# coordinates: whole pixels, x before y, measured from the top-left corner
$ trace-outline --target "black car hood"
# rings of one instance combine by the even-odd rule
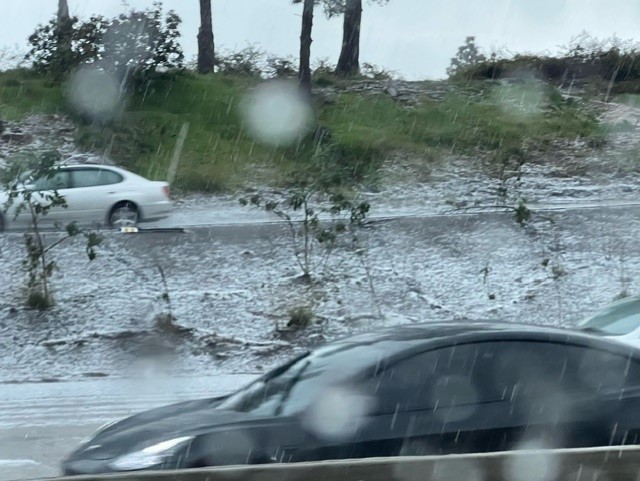
[[[81,458],[85,459],[102,460],[111,459],[120,455],[133,452],[158,443],[185,436],[193,436],[219,428],[229,423],[235,423],[252,420],[256,418],[246,413],[226,410],[215,409],[222,398],[212,398],[178,403],[147,411],[119,421],[97,432],[93,438],[72,454],[69,460]]]

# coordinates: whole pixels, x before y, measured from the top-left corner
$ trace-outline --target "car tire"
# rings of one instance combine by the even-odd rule
[[[4,232],[6,227],[5,222],[5,220],[3,214],[0,214],[0,233]]]
[[[108,219],[108,224],[110,228],[134,227],[138,224],[140,215],[138,207],[132,202],[127,201],[117,203],[110,211]]]

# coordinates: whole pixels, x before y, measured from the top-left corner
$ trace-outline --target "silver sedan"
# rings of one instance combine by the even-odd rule
[[[161,219],[170,215],[172,204],[169,198],[169,183],[160,181],[152,181],[121,168],[106,165],[66,164],[57,168],[53,174],[45,178],[32,178],[27,175],[22,177],[21,189],[32,191],[34,196],[41,196],[56,191],[65,201],[65,206],[53,206],[45,216],[38,216],[38,224],[45,226],[64,225],[74,221],[80,224],[98,224],[116,228],[134,226],[141,222],[146,222]],[[25,200],[20,194],[7,206],[8,192],[0,190],[0,229],[27,226],[32,223],[30,209],[19,207]]]

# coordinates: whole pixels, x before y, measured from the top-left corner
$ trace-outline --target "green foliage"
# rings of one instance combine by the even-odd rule
[[[297,76],[297,69],[296,60],[292,57],[281,57],[274,55],[268,55],[264,50],[260,49],[253,45],[248,45],[247,47],[236,51],[218,52],[215,60],[215,72],[224,75],[229,76],[253,78],[278,78],[293,77]]]
[[[49,188],[58,171],[59,154],[55,152],[45,152],[41,154],[13,159],[3,172],[3,186],[8,196],[3,209],[3,214],[13,207],[15,217],[26,211],[30,221],[30,229],[25,232],[24,237],[26,257],[23,263],[28,273],[27,288],[28,295],[27,305],[33,308],[44,309],[52,306],[54,302],[50,287],[49,281],[57,267],[57,263],[50,255],[50,251],[66,240],[82,234],[86,240],[85,251],[90,262],[96,258],[95,248],[101,243],[102,238],[97,232],[81,230],[74,222],[65,226],[65,235],[51,244],[47,243],[40,227],[41,218],[47,215],[51,209],[57,207],[66,208],[66,200],[54,189]],[[46,190],[41,186],[46,186]]]
[[[514,209],[514,217],[516,221],[520,226],[524,226],[530,220],[531,216],[531,212],[526,203],[526,199],[519,199],[517,205]]]
[[[313,321],[314,316],[313,312],[311,308],[307,306],[299,306],[289,310],[288,314],[289,318],[287,325],[288,328],[298,329],[308,327]]]
[[[7,120],[17,120],[30,113],[53,113],[61,111],[64,107],[64,98],[60,86],[50,87],[39,74],[24,70],[18,70],[0,73],[0,118]]]
[[[266,68],[265,73],[270,78],[276,78],[297,77],[298,73],[298,68],[296,64],[296,60],[292,57],[287,57],[269,56],[266,61]]]
[[[465,42],[465,44],[459,47],[455,57],[451,59],[451,63],[446,72],[450,77],[454,77],[464,70],[475,66],[485,61],[486,57],[481,53],[475,43],[475,36],[467,36]]]
[[[613,79],[616,85],[621,84],[620,93],[631,93],[636,80],[640,80],[640,45],[632,41],[623,41],[616,37],[600,40],[583,33],[573,39],[563,53],[557,56],[525,54],[519,54],[509,58],[498,58],[494,55],[490,58],[464,64],[452,71],[451,76],[456,79],[494,79],[518,77],[524,74],[534,76],[543,80],[559,83],[569,83],[579,79],[599,79],[605,81]],[[616,93],[616,86],[612,91]]]
[[[51,298],[44,295],[42,291],[36,290],[30,290],[27,296],[27,300],[26,304],[30,309],[45,310],[53,306],[53,302]]]
[[[76,17],[72,17],[63,25],[59,25],[55,18],[44,25],[40,25],[29,38],[31,48],[26,57],[35,71],[48,74],[58,80],[62,79],[81,64],[91,63],[118,74],[121,78],[130,73],[154,71],[160,69],[169,69],[182,68],[184,57],[178,40],[180,35],[179,30],[180,18],[173,10],[169,11],[163,19],[162,4],[157,2],[142,12],[134,10],[111,19],[96,15],[85,21],[81,21]]]
[[[365,62],[362,65],[360,69],[360,75],[363,77],[375,80],[389,80],[395,77],[394,72],[387,70],[384,68],[377,65]]]
[[[251,45],[241,50],[228,53],[220,53],[216,55],[215,62],[215,71],[221,74],[242,77],[249,77],[258,78],[262,77],[264,69],[264,65],[265,52]]]
[[[319,87],[325,87],[334,85],[340,82],[340,78],[335,75],[335,65],[331,63],[328,59],[324,58],[323,59],[319,59],[313,67],[312,74],[312,80],[313,84]]]
[[[533,110],[522,110],[515,101],[529,88],[528,84],[505,86],[485,82],[451,83],[445,85],[446,94],[442,100],[424,98],[410,110],[387,95],[365,95],[347,92],[336,94],[332,101],[317,105],[319,130],[291,148],[270,148],[256,143],[244,129],[237,107],[248,90],[257,84],[258,79],[218,75],[201,76],[185,73],[173,76],[157,73],[144,79],[137,79],[125,110],[116,121],[94,124],[78,119],[77,140],[82,147],[105,152],[123,166],[148,177],[161,179],[166,177],[178,134],[185,121],[191,125],[185,144],[174,185],[184,190],[213,192],[235,189],[249,179],[282,187],[296,186],[319,174],[330,183],[349,186],[359,182],[374,182],[382,160],[395,151],[405,151],[424,159],[425,163],[449,154],[466,154],[492,160],[497,169],[516,163],[534,153],[551,148],[557,140],[582,138],[598,146],[605,139],[596,119],[580,101],[563,98],[554,87],[535,84],[541,98]],[[28,113],[67,111],[60,86],[45,86],[46,81],[30,71],[0,72],[0,115],[10,121]],[[6,80],[20,85],[6,87]]]
[[[370,209],[368,202],[358,202],[353,196],[349,197],[342,193],[327,191],[321,181],[304,187],[293,189],[277,200],[265,199],[258,195],[240,199],[241,205],[259,207],[283,220],[288,226],[296,261],[302,272],[302,278],[309,281],[317,270],[326,266],[330,256],[339,238],[350,232],[355,228],[363,224]]]
[[[39,25],[35,32],[31,34],[28,40],[31,47],[26,57],[35,71],[52,75],[56,79],[61,79],[80,64],[86,62],[93,61],[100,56],[100,40],[105,31],[107,20],[101,16],[92,16],[88,21],[82,22],[76,17],[72,17],[62,26],[58,25],[58,20],[54,18],[44,25]]]

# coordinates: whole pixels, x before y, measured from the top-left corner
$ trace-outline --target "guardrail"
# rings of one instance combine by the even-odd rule
[[[549,450],[525,450],[505,452],[461,455],[379,458],[284,464],[221,467],[175,471],[134,472],[108,475],[96,475],[55,478],[55,481],[370,481],[637,481],[640,477],[640,446],[624,446],[600,448]]]

